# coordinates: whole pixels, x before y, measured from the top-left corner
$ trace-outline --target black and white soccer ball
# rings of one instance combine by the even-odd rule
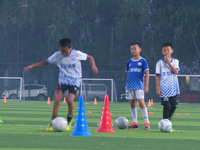
[[[128,127],[129,123],[128,119],[125,117],[120,117],[116,119],[116,126],[120,129],[126,129]]]
[[[66,128],[68,124],[67,120],[65,118],[61,117],[57,117],[51,121],[53,127],[55,131],[64,131]]]
[[[170,120],[168,119],[163,119],[158,123],[158,127],[160,131],[167,132],[171,132],[172,128],[172,124]]]

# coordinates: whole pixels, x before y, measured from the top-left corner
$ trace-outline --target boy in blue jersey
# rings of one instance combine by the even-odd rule
[[[44,65],[51,64],[56,64],[58,67],[60,72],[58,81],[59,83],[58,88],[55,93],[54,100],[54,104],[53,109],[52,116],[51,120],[57,117],[58,110],[59,108],[59,104],[62,98],[65,91],[68,91],[67,101],[68,107],[68,113],[67,117],[68,125],[66,128],[66,131],[69,131],[71,128],[73,112],[74,104],[73,102],[79,86],[80,86],[82,77],[81,61],[84,60],[84,61],[89,60],[91,65],[92,71],[94,74],[98,74],[98,70],[95,64],[95,61],[93,57],[78,50],[72,49],[72,44],[70,39],[68,38],[64,38],[59,41],[60,49],[59,47],[60,50],[56,52],[46,60],[31,65],[24,68],[25,72],[35,67],[46,66]],[[53,131],[53,128],[50,122],[50,126],[45,130],[48,131]]]
[[[179,85],[177,75],[180,69],[179,68],[179,61],[176,59],[171,57],[171,56],[174,51],[171,43],[167,42],[162,45],[162,53],[164,56],[165,57],[157,61],[156,66],[156,91],[157,95],[161,97],[161,103],[163,106],[163,119],[168,119],[170,120],[178,104],[177,95],[180,94],[179,87]]]
[[[144,93],[147,93],[149,90],[149,86],[148,88],[149,82],[149,69],[148,64],[146,60],[140,56],[140,52],[142,51],[141,44],[137,42],[135,42],[131,44],[130,48],[131,54],[134,56],[128,60],[127,63],[126,70],[128,74],[126,84],[126,88],[125,86],[126,92],[126,100],[127,98],[130,102],[132,119],[133,121],[129,126],[128,128],[131,129],[138,129],[137,110],[136,104],[136,100],[138,101],[143,117],[145,124],[145,130],[149,130],[150,128],[150,122],[149,122],[147,109],[144,102]],[[145,77],[145,82],[143,85],[143,81],[144,73],[146,74]]]

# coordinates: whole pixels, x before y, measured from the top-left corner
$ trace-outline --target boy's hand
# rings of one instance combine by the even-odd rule
[[[33,68],[30,66],[28,66],[24,68],[24,72],[26,72],[30,70],[31,69]]]
[[[156,89],[156,94],[159,96],[161,96],[161,92],[160,89]]]
[[[144,93],[150,92],[149,91],[149,87],[148,86],[144,86]]]
[[[164,58],[165,61],[168,65],[170,63],[170,59],[168,55],[167,54]]]
[[[92,71],[94,74],[98,74],[98,68],[96,66],[92,66]]]

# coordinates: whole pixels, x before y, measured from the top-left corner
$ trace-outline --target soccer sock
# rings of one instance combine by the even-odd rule
[[[169,104],[165,105],[163,105],[163,119],[169,119]]]
[[[72,119],[73,115],[67,115],[67,122],[69,123]]]
[[[172,105],[169,111],[169,120],[171,120],[171,118],[176,108],[176,105]]]
[[[147,121],[149,123],[148,115],[147,110],[147,108],[143,108],[145,109],[141,109],[141,110],[145,124]]]
[[[133,122],[139,123],[138,122],[137,117],[137,108],[133,109],[131,109],[131,113]]]

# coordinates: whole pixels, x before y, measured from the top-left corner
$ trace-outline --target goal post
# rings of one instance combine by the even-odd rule
[[[19,99],[21,102],[22,97],[23,83],[23,78],[21,77],[0,77],[0,96],[2,100],[5,95],[7,98],[14,99]]]
[[[80,88],[80,94],[83,95],[86,101],[94,100],[94,98],[99,98],[99,100],[103,101],[104,99],[105,94],[108,94],[111,102],[118,101],[116,93],[116,89],[115,84],[113,79],[103,78],[82,78],[82,80]]]

